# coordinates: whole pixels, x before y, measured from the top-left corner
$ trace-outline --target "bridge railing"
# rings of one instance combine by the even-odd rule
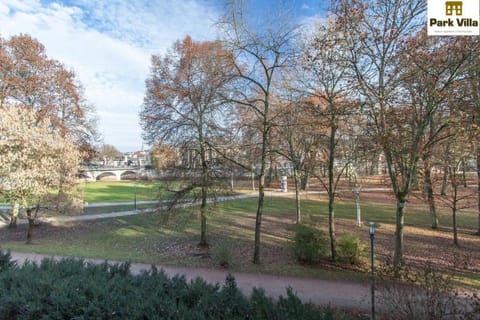
[[[78,169],[81,171],[93,171],[97,170],[101,171],[110,170],[108,171],[117,170],[138,170],[142,168],[141,166],[119,166],[115,167],[107,166],[82,166]]]

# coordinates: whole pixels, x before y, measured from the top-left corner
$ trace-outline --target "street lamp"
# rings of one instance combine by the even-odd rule
[[[375,284],[374,265],[374,245],[375,227],[375,223],[373,222],[369,222],[369,230],[371,246],[371,306],[372,320],[375,320]]]
[[[134,192],[134,211],[138,210],[137,209],[137,174],[135,174]]]

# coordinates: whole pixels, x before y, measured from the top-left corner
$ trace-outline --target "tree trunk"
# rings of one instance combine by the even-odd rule
[[[443,177],[441,193],[442,196],[446,196],[446,195],[448,184],[449,165],[448,162],[450,151],[450,144],[451,143],[447,144],[445,152],[445,162],[443,172]]]
[[[34,225],[35,218],[34,217],[32,214],[32,210],[31,208],[27,208],[26,211],[27,215],[28,223],[27,237],[26,244],[31,244],[32,240],[32,236]]]
[[[432,181],[431,174],[431,164],[430,160],[428,156],[423,158],[424,166],[424,176],[425,190],[427,201],[429,205],[430,214],[431,220],[431,229],[438,229],[439,222],[438,217],[436,213],[436,208]]]
[[[357,226],[360,227],[361,227],[361,212],[360,195],[360,187],[357,187],[359,188],[355,191],[356,195],[356,204],[357,222]]]
[[[17,223],[19,211],[19,206],[18,202],[15,201],[12,206],[11,216],[10,223],[8,227],[9,228],[15,228],[17,227]]]
[[[464,157],[463,156],[461,160],[462,170],[462,179],[464,188],[467,188],[468,186],[467,182],[467,178],[466,174],[467,168],[466,162]]]
[[[456,206],[456,199],[454,199],[454,202],[452,208],[452,218],[453,236],[454,244],[457,246],[459,246],[458,240],[458,236],[457,219],[456,214],[457,210]],[[457,188],[456,186],[455,189]],[[457,192],[456,190],[455,193]]]
[[[441,190],[441,194],[442,196],[446,196],[447,189],[448,185],[448,170],[447,166],[445,166],[443,172],[442,186]]]
[[[259,177],[258,188],[259,192],[257,210],[256,215],[255,232],[254,243],[254,247],[253,264],[260,264],[260,255],[261,233],[261,228],[263,211],[264,207],[265,185],[266,160],[267,156],[268,146],[268,128],[266,122],[263,129],[262,142],[261,160]]]
[[[458,193],[458,181],[454,178],[452,178],[452,189],[453,187],[452,194],[452,219],[453,237],[454,243],[457,247],[459,245],[458,242],[457,218],[456,215],[457,211]],[[456,173],[452,173],[450,174],[454,174]]]
[[[396,276],[398,279],[400,268],[403,264],[404,239],[403,238],[404,218],[406,202],[405,196],[402,194],[396,194],[397,199],[396,220],[395,243],[394,258],[393,265],[394,263],[394,268],[395,278]]]
[[[301,190],[306,191],[308,191],[309,183],[310,174],[310,170],[308,168],[303,175],[301,177]]]
[[[336,261],[336,237],[335,230],[334,209],[334,195],[331,194],[334,193],[329,191],[329,202],[328,206],[329,214],[329,233],[330,239],[331,257],[332,261]]]
[[[252,190],[255,190],[255,173],[253,165],[252,164],[251,175],[251,180],[252,186]]]
[[[268,170],[268,176],[266,180],[266,187],[272,187],[272,182],[274,178],[274,165],[275,161],[272,150],[269,152],[269,156],[270,164]]]
[[[253,262],[255,264],[260,264],[260,251],[261,231],[261,227],[264,204],[265,177],[264,169],[262,169],[260,174],[259,181],[259,193],[257,210],[256,214],[255,235],[254,251]]]
[[[207,229],[206,220],[207,199],[207,188],[206,186],[202,186],[201,195],[202,199],[201,200],[200,212],[201,228],[201,234],[200,239],[199,246],[206,246],[208,245],[206,237],[206,227]]]
[[[199,246],[205,247],[208,245],[206,237],[206,220],[207,198],[207,194],[208,172],[208,168],[206,160],[206,151],[203,144],[203,140],[201,138],[201,152],[202,170],[201,201],[200,212],[201,232]]]
[[[296,166],[295,166],[293,170],[294,170],[294,176],[296,204],[296,222],[297,224],[301,223],[301,211],[300,192],[300,183],[298,175],[298,170]]]
[[[336,255],[337,257],[336,248],[335,220],[334,211],[335,192],[334,179],[334,172],[335,150],[335,145],[336,127],[333,122],[331,125],[331,130],[329,150],[328,175],[328,192],[329,200],[328,204],[329,218],[329,230],[331,253],[331,257],[332,261],[336,261]]]

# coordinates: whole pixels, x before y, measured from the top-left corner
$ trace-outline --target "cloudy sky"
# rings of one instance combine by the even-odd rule
[[[75,71],[79,80],[85,89],[86,100],[95,106],[99,120],[98,126],[104,143],[113,145],[122,151],[138,151],[142,146],[141,132],[138,115],[145,91],[144,82],[148,75],[151,55],[164,53],[177,40],[190,35],[196,40],[214,40],[218,35],[213,25],[223,10],[223,0],[182,0],[178,1],[158,0],[56,0],[0,0],[0,36],[6,38],[19,33],[29,34],[45,45],[48,57],[58,60]],[[306,20],[318,15],[325,0],[310,0],[298,1],[292,0],[296,18]],[[279,2],[278,0],[255,1],[258,13]]]

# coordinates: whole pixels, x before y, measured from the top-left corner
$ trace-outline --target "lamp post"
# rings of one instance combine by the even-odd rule
[[[371,312],[372,314],[371,319],[374,320],[376,319],[375,314],[375,285],[374,264],[374,243],[375,227],[375,223],[373,222],[369,222],[369,230],[371,246]]]
[[[136,212],[137,208],[137,175],[135,175],[134,192],[134,209]]]

